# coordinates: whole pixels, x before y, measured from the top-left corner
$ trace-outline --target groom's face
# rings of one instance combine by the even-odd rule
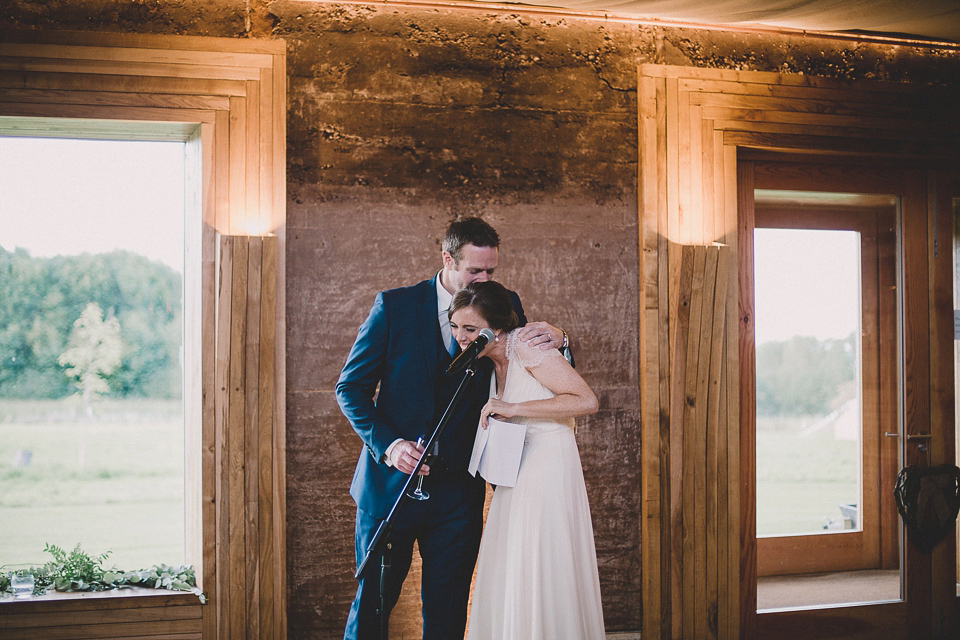
[[[491,281],[498,262],[498,248],[492,247],[480,247],[470,244],[466,244],[461,248],[461,260],[457,264],[449,252],[444,251],[442,255],[445,270],[447,275],[446,282],[454,288],[454,292],[458,291],[473,282]]]

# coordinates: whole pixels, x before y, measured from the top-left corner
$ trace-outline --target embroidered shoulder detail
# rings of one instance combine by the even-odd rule
[[[528,369],[540,365],[547,356],[552,356],[563,357],[557,349],[542,349],[538,347],[532,347],[518,338],[518,328],[508,334],[507,338],[506,351],[508,360],[515,359]]]

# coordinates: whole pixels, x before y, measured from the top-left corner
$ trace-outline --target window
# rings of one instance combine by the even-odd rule
[[[860,467],[862,396],[859,382],[861,354],[860,235],[857,231],[805,229],[755,229],[757,404],[757,536],[794,535],[862,529]]]
[[[89,554],[112,553],[105,565],[126,569],[185,563],[183,352],[185,142],[29,138],[0,139],[0,288],[4,300],[0,306],[0,521],[5,523],[0,542],[0,565],[39,565],[51,559],[42,550],[47,542],[69,550],[79,543]]]

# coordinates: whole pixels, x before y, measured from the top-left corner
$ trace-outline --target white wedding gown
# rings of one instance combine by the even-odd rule
[[[496,487],[482,538],[469,622],[468,640],[603,640],[604,628],[592,523],[579,455],[575,439],[574,421],[519,418],[509,420],[526,425],[526,439],[516,487]],[[515,331],[507,336],[508,367],[502,400],[512,402],[554,397],[552,393],[537,381],[528,370],[540,364],[544,358],[563,357],[558,351],[532,348],[517,339]]]

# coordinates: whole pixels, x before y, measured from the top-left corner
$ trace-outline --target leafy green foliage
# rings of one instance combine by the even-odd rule
[[[180,390],[180,369],[179,356],[182,316],[182,277],[168,266],[127,251],[34,259],[22,248],[10,253],[0,247],[0,398],[63,398],[71,393],[71,381],[58,361],[66,349],[73,326],[89,303],[96,303],[108,318],[113,316],[119,322],[123,351],[120,364],[105,379],[116,397],[178,397]]]
[[[205,595],[197,588],[194,568],[187,566],[156,565],[148,569],[124,571],[113,568],[104,570],[103,564],[109,556],[109,552],[92,556],[82,550],[79,544],[69,553],[54,545],[46,544],[44,551],[52,555],[54,559],[41,567],[17,571],[34,575],[34,595],[41,595],[51,588],[59,592],[100,591],[129,587],[139,587],[192,592],[205,602]],[[0,572],[0,594],[13,595],[11,577],[16,571]]]
[[[47,565],[53,583],[58,591],[74,591],[97,590],[95,586],[102,583],[104,574],[102,564],[109,556],[109,552],[96,556],[92,556],[82,551],[79,545],[69,554],[62,549],[54,545],[46,544],[44,551],[53,555],[53,561]]]
[[[824,415],[830,412],[843,392],[843,386],[855,381],[858,344],[852,334],[844,340],[832,339],[821,341],[809,336],[796,336],[788,340],[767,342],[758,346],[756,354],[757,382],[757,411],[760,416],[782,415],[787,416]]]

